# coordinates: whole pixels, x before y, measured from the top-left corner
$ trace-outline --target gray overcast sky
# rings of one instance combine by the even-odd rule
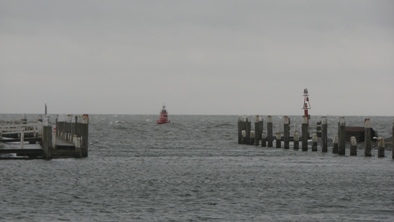
[[[312,115],[394,115],[394,1],[331,0],[327,1],[269,1],[207,0],[189,1],[185,0],[135,1],[60,1],[52,0],[36,1],[0,0],[0,113],[42,113],[46,102],[51,113],[130,114],[158,114],[164,102],[170,114],[302,115],[303,89],[309,88]]]

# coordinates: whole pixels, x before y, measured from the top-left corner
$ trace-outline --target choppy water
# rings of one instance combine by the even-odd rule
[[[385,158],[376,158],[376,150],[372,151],[373,157],[363,157],[361,149],[357,157],[344,156],[340,157],[331,153],[308,152],[241,145],[237,145],[237,116],[170,116],[171,124],[155,125],[157,116],[131,115],[90,115],[90,137],[89,158],[82,159],[27,160],[0,160],[1,181],[0,221],[272,221],[394,221],[394,163],[388,150]],[[372,126],[382,137],[390,137],[393,118],[388,117],[372,117]],[[364,117],[346,117],[347,125],[362,125]],[[337,117],[330,117],[330,137],[335,132]],[[274,117],[274,127],[281,127],[280,117]],[[0,115],[2,121],[12,119],[16,116]],[[292,117],[292,123],[301,123],[301,117]],[[36,116],[27,116],[31,121]]]

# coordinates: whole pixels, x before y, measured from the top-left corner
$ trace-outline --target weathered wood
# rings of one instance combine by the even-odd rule
[[[364,155],[370,157],[371,155],[371,124],[370,119],[366,118],[364,124],[365,131],[364,146]]]
[[[268,116],[267,119],[267,133],[268,147],[273,147],[273,129],[272,116]]]
[[[81,130],[81,145],[82,157],[88,157],[88,153],[89,135],[89,118],[88,114],[84,114],[82,115]]]
[[[302,129],[302,151],[308,151],[308,139],[309,135],[308,128],[308,116],[303,116]]]
[[[245,144],[250,144],[250,135],[251,127],[251,123],[247,117],[246,120],[246,124],[245,122],[246,126],[246,133]]]
[[[338,152],[338,135],[335,135],[333,141],[333,146],[332,153],[337,154]]]
[[[338,148],[338,155],[345,155],[346,139],[346,133],[345,128],[346,122],[345,124],[345,119],[344,117],[340,117],[339,119],[338,128],[338,135],[339,139]]]
[[[380,137],[378,137],[378,156],[379,158],[384,157],[385,157],[385,143],[384,138]]]
[[[246,130],[243,130],[241,131],[242,135],[242,143],[240,144],[246,144]]]
[[[288,116],[284,116],[284,149],[289,149],[290,133],[290,118]]]
[[[299,148],[299,136],[298,131],[295,131],[294,134],[294,140],[293,138],[294,142],[294,146],[293,144],[294,150],[298,150]]]
[[[392,131],[392,159],[394,159],[394,122],[393,120]]]
[[[256,115],[255,120],[255,134],[254,145],[258,146],[261,139],[261,132],[262,130],[260,128],[260,119],[259,115]]]
[[[321,124],[322,122],[321,131],[322,147],[322,152],[327,152],[328,150],[328,136],[327,134],[328,130],[327,117],[322,117]]]
[[[357,142],[356,137],[352,136],[350,139],[351,146],[350,149],[350,155],[353,156],[357,156]]]
[[[314,133],[312,136],[312,151],[317,151],[317,143],[318,145],[317,138],[317,134]]]
[[[238,144],[242,144],[242,138],[243,122],[244,122],[242,117],[239,117],[238,120]]]

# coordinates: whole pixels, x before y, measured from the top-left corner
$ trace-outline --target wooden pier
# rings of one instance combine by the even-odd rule
[[[55,120],[55,124],[51,124],[50,116],[46,115],[42,120],[41,118],[35,123],[27,123],[27,121],[24,117],[19,124],[6,124],[0,125],[0,142],[6,144],[0,148],[0,159],[28,159],[41,158],[45,159],[60,158],[75,158],[88,157],[89,116],[85,114],[82,115],[58,115]]]
[[[318,151],[317,146],[321,147],[321,152],[327,152],[328,145],[327,130],[328,126],[327,121],[327,117],[323,116],[319,122],[315,132],[312,132],[312,137],[310,136],[312,127],[309,126],[308,116],[303,116],[302,127],[302,135],[300,138],[297,130],[295,130],[293,136],[290,135],[289,128],[290,119],[288,116],[284,116],[283,121],[283,132],[276,132],[276,136],[273,138],[272,121],[272,116],[267,116],[267,122],[266,131],[264,130],[261,117],[256,115],[256,120],[255,127],[258,126],[257,130],[251,129],[251,123],[248,117],[242,117],[238,118],[238,144],[249,144],[250,138],[250,132],[257,132],[262,135],[255,135],[253,144],[257,146],[261,143],[261,147],[273,147],[273,141],[275,140],[277,149],[281,147],[281,142],[284,142],[284,149],[289,149],[289,141],[292,141],[294,150],[299,150],[299,141],[301,141],[302,151],[308,151],[309,147],[313,151]],[[364,156],[371,157],[372,140],[376,135],[371,126],[371,119],[365,119],[364,123],[364,127],[346,127],[345,117],[339,117],[337,128],[337,132],[334,136],[332,143],[332,153],[342,156],[346,155],[346,146],[350,151],[350,156],[357,156],[357,143],[363,142]],[[384,157],[385,148],[391,146],[392,159],[394,159],[394,123],[393,121],[392,130],[392,137],[387,139],[378,138],[378,157]]]

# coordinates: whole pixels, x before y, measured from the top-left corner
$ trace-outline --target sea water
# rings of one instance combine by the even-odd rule
[[[237,116],[218,116],[176,115],[170,116],[170,124],[156,125],[157,115],[90,115],[89,136],[89,157],[81,159],[23,160],[0,160],[1,183],[0,221],[394,221],[394,162],[391,157],[391,152],[386,150],[386,158],[378,158],[376,149],[372,150],[372,157],[364,157],[362,148],[358,150],[358,156],[349,156],[349,147],[345,156],[333,154],[330,146],[327,153],[322,153],[319,145],[319,152],[306,152],[263,147],[237,144]],[[389,117],[370,117],[373,129],[382,137],[390,137],[393,118]],[[346,125],[363,126],[364,117],[346,117]],[[338,117],[329,117],[329,139],[337,130]],[[292,131],[300,131],[302,117],[291,117]],[[274,131],[283,129],[282,116],[273,116]],[[0,118],[2,122],[18,119],[18,115],[1,114]],[[311,125],[321,119],[312,116]],[[34,120],[37,115],[28,115],[28,121]]]

